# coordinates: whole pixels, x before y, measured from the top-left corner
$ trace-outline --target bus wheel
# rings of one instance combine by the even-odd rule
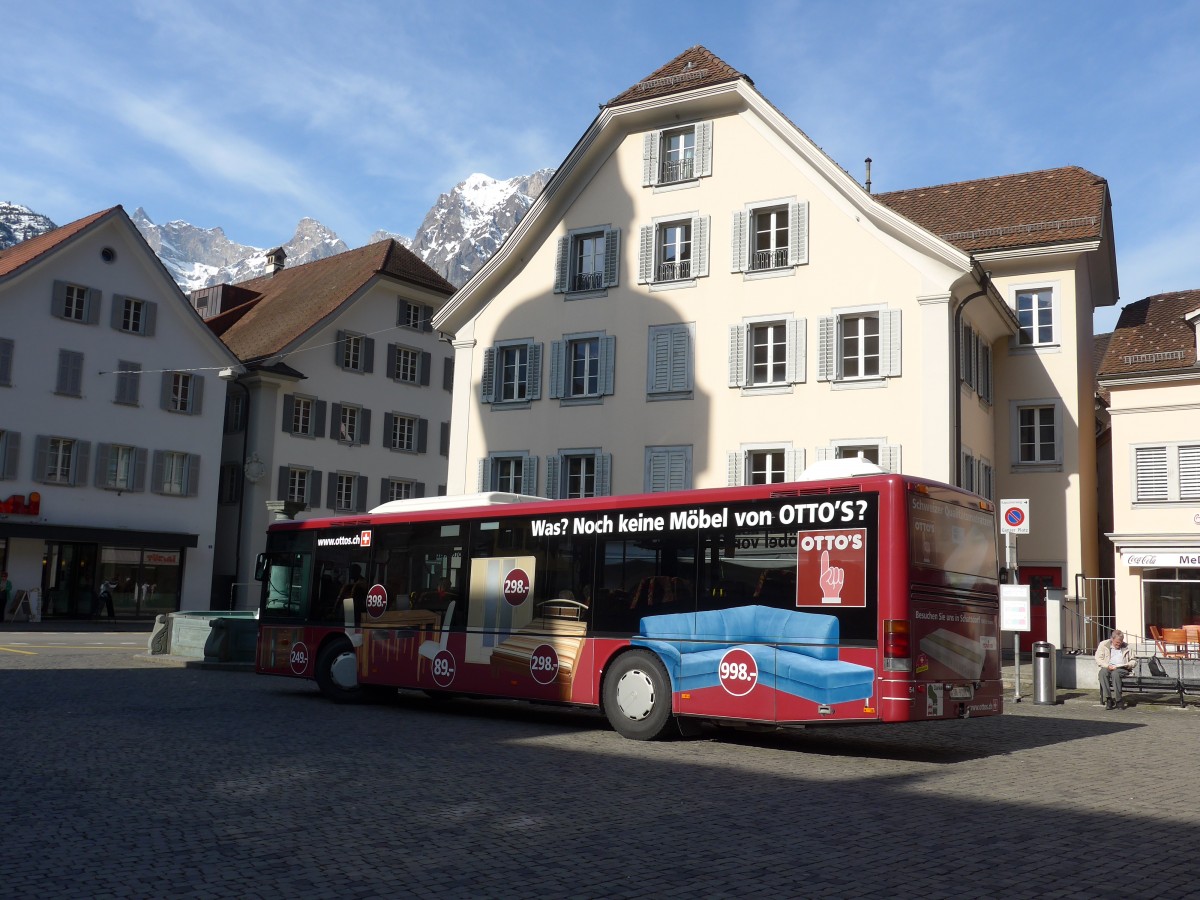
[[[357,681],[357,656],[351,643],[342,637],[328,642],[321,649],[317,656],[315,670],[315,679],[322,693],[328,698],[339,703],[353,703],[362,702],[368,699],[367,693]]]
[[[605,713],[614,730],[624,737],[635,740],[654,740],[662,738],[669,729],[672,722],[670,683],[666,672],[658,657],[647,651],[636,650],[621,655],[612,665],[604,680],[603,697]]]

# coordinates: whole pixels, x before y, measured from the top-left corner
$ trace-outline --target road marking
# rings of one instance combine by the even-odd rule
[[[38,655],[31,651],[20,650],[10,647],[0,646],[0,651],[24,655]]]

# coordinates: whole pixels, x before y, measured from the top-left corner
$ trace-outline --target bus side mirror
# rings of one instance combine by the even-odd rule
[[[262,580],[266,565],[266,553],[260,553],[257,557],[255,567],[254,578],[257,582]]]

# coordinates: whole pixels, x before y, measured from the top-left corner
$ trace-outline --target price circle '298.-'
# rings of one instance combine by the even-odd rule
[[[739,648],[732,648],[725,653],[721,660],[718,672],[721,685],[732,696],[743,696],[750,693],[757,683],[759,673],[756,661],[746,650]]]
[[[560,664],[558,655],[554,647],[548,644],[542,644],[537,647],[530,657],[530,669],[532,677],[540,684],[551,684],[558,675]]]
[[[305,642],[296,642],[292,646],[289,652],[289,665],[292,671],[297,674],[302,674],[307,670],[309,659],[309,652]]]
[[[504,598],[511,606],[520,606],[527,598],[531,588],[530,578],[524,569],[518,567],[511,570],[504,577],[502,588]]]
[[[453,682],[456,672],[456,664],[454,656],[450,651],[443,649],[436,654],[432,661],[432,676],[435,683],[441,687],[449,687]]]

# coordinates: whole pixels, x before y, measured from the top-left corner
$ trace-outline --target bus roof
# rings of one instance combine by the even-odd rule
[[[482,507],[505,504],[537,502],[548,502],[549,498],[531,495],[492,491],[458,495],[437,496],[390,501],[371,509],[369,514],[400,514],[416,512],[434,511],[467,507]]]

